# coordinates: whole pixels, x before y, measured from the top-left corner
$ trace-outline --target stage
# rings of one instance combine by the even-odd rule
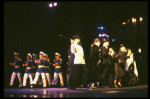
[[[72,90],[65,88],[20,88],[22,89],[16,88],[8,89],[4,89],[4,98],[147,98],[148,96],[148,85],[139,85],[137,86],[132,87],[114,88],[97,88],[93,89],[87,88],[77,88],[76,90]]]

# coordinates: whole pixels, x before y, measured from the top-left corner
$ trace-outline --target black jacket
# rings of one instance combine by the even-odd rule
[[[101,50],[98,46],[94,45],[91,47],[91,53],[90,54],[89,61],[93,61],[98,63],[98,62],[101,58]]]
[[[102,52],[102,65],[108,65],[109,63],[109,58],[112,58],[110,54],[108,54],[109,50],[110,49],[106,49],[106,47],[102,46],[101,50]]]
[[[118,60],[121,60],[121,63],[124,64],[125,64],[126,59],[131,57],[126,55],[128,54],[125,52],[119,51],[118,54]]]

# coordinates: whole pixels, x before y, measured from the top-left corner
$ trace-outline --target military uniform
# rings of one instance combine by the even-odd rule
[[[31,70],[32,78],[36,77],[35,76],[35,74],[37,70],[37,65],[36,60],[32,60],[32,68]],[[36,54],[32,54],[33,57],[37,57],[37,55]]]
[[[22,83],[21,74],[21,66],[20,68],[22,60],[20,58],[16,58],[18,59],[15,59],[14,63],[11,63],[11,65],[15,66],[15,68],[11,76],[10,85],[11,86],[13,86],[13,83],[16,76],[17,74],[19,81],[19,87],[22,87]],[[19,56],[19,53],[14,52],[14,55]]]
[[[34,79],[33,83],[35,86],[37,82],[40,75],[41,74],[42,79],[43,83],[43,87],[46,87],[46,81],[45,74],[44,63],[44,59],[42,58],[39,59],[35,62],[38,64],[38,68]],[[39,54],[44,56],[44,53],[43,52],[39,52],[41,53]]]
[[[27,79],[29,76],[30,82],[30,86],[32,83],[32,78],[31,71],[32,73],[31,69],[32,65],[32,60],[31,61],[32,58],[31,54],[29,53],[26,55],[29,56],[31,59],[27,59],[27,60],[24,65],[25,65],[26,70],[23,78],[23,85],[25,88]]]
[[[49,59],[45,59],[44,63],[45,73],[48,83],[49,87],[51,84],[51,76],[50,71],[51,73],[51,67],[50,69],[51,63],[50,65]],[[48,57],[48,55],[46,53],[44,56]]]
[[[54,73],[54,77],[52,83],[52,85],[56,85],[58,81],[58,75],[60,79],[60,86],[64,86],[63,75],[63,71],[61,67],[62,63],[62,59],[58,58],[59,59],[55,59],[54,62],[53,66],[55,66]],[[55,55],[60,57],[60,54],[59,53],[55,53]]]

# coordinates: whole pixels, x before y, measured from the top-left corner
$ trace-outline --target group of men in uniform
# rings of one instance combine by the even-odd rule
[[[37,55],[36,54],[32,54],[32,56],[29,52],[27,55],[27,59],[23,65],[24,68],[25,66],[25,72],[23,78],[23,83],[22,85],[21,72],[22,61],[19,57],[19,53],[14,52],[15,59],[14,63],[10,63],[10,65],[14,66],[14,70],[11,76],[10,85],[12,88],[13,86],[14,80],[17,74],[19,81],[19,87],[26,87],[27,81],[28,76],[30,80],[30,87],[36,87],[37,83],[37,81],[40,82],[39,76],[41,75],[43,86],[44,87],[51,87],[51,85],[56,85],[58,80],[58,75],[60,78],[60,83],[63,88],[64,85],[62,71],[61,65],[62,63],[62,59],[58,58],[60,57],[60,55],[59,53],[55,53],[55,57],[54,64],[51,63],[49,58],[47,54],[41,51],[40,51],[39,55],[39,59],[37,59]],[[55,67],[54,72],[54,77],[52,82],[51,76],[51,72],[52,74],[51,69],[53,65]],[[47,83],[48,81],[48,85]]]

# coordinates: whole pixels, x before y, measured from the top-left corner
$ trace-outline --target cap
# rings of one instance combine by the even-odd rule
[[[101,39],[98,38],[94,39],[94,42],[100,42],[100,40]]]
[[[56,52],[55,55],[56,56],[60,56],[58,57],[62,56],[60,54]]]
[[[29,53],[26,55],[29,56],[32,58],[32,55]]]
[[[20,54],[16,52],[15,53],[14,51],[14,55],[17,56]]]
[[[48,56],[45,52],[44,55],[44,56]]]
[[[40,55],[44,55],[44,52],[42,51],[40,51]]]
[[[33,57],[37,57],[37,55],[33,53],[32,55]]]
[[[103,40],[103,43],[108,42],[110,41],[107,40]]]
[[[120,44],[120,47],[126,47],[122,44]]]

